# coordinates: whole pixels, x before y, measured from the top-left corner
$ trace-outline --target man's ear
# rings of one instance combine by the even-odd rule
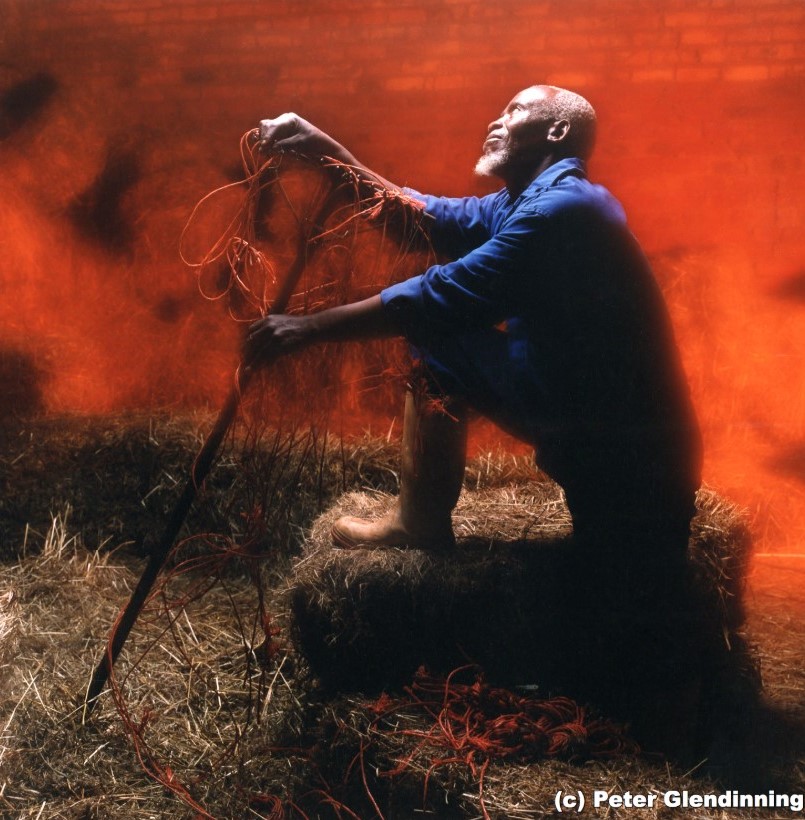
[[[550,141],[560,142],[566,137],[570,129],[570,124],[568,120],[562,119],[554,122],[550,127],[546,138]]]

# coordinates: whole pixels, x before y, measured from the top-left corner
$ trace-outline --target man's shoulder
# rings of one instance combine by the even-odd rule
[[[582,168],[570,166],[561,173],[555,175],[548,184],[535,184],[529,187],[522,197],[517,209],[522,214],[538,214],[548,218],[570,213],[588,213],[592,212],[605,213],[618,219],[622,218],[623,210],[619,202],[604,186],[591,182]]]

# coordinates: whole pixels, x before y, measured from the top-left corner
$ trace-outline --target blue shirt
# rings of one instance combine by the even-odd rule
[[[407,330],[427,329],[431,333],[445,333],[492,325],[523,313],[532,314],[539,308],[539,291],[546,277],[558,274],[554,260],[563,231],[573,223],[601,221],[621,228],[625,227],[625,215],[620,205],[606,190],[587,181],[583,162],[578,159],[565,159],[548,168],[513,202],[506,189],[485,197],[445,198],[412,193],[426,203],[425,212],[435,220],[432,237],[438,251],[456,260],[444,265],[435,265],[424,274],[388,288],[381,295],[384,304]],[[578,257],[575,241],[563,248],[563,268],[577,268],[585,262]]]
[[[510,360],[522,376],[523,391],[534,418],[534,441],[540,448],[558,450],[575,441],[583,460],[583,452],[645,451],[643,458],[663,470],[662,459],[681,459],[694,470],[696,426],[664,301],[646,259],[628,227],[622,205],[604,188],[588,181],[584,161],[568,157],[547,168],[513,201],[505,189],[485,197],[449,198],[419,195],[434,221],[431,237],[437,251],[453,261],[435,265],[420,275],[382,290],[381,299],[386,311],[409,341],[425,349],[438,347],[440,338],[505,323]]]

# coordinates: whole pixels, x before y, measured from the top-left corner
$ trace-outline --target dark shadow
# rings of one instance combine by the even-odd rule
[[[46,376],[36,364],[30,354],[13,348],[0,347],[0,423],[16,418],[28,418],[39,414],[44,410],[43,395],[43,382]]]
[[[0,140],[4,140],[22,128],[28,123],[36,118],[45,107],[58,89],[58,82],[50,73],[40,72],[30,77],[20,81],[4,91],[0,97]]]
[[[157,302],[152,309],[153,316],[160,321],[167,324],[174,324],[187,317],[192,311],[192,306],[188,300],[172,296],[165,296]]]
[[[805,304],[805,270],[800,270],[775,287],[772,291],[772,295],[780,299],[797,302]]]
[[[782,449],[769,461],[769,465],[775,472],[790,476],[804,483],[805,483],[805,442],[799,442]]]
[[[81,235],[109,251],[120,254],[128,254],[131,250],[135,235],[134,228],[123,207],[125,195],[141,178],[140,161],[135,152],[127,148],[109,147],[104,166],[92,184],[68,206],[68,216]]]
[[[732,711],[721,715],[719,730],[714,736],[708,750],[708,757],[702,767],[702,773],[716,780],[726,789],[734,789],[744,793],[764,793],[773,790],[779,793],[789,793],[801,791],[802,783],[797,773],[797,768],[805,758],[805,715],[801,707],[797,714],[791,709],[762,698],[756,698],[753,702],[744,695],[743,702],[726,700]]]

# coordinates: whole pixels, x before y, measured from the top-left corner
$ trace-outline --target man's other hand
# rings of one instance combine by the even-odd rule
[[[295,316],[283,314],[271,314],[251,324],[243,348],[243,359],[246,366],[257,367],[269,364],[282,356],[300,349],[312,341],[314,323],[311,316]]]

